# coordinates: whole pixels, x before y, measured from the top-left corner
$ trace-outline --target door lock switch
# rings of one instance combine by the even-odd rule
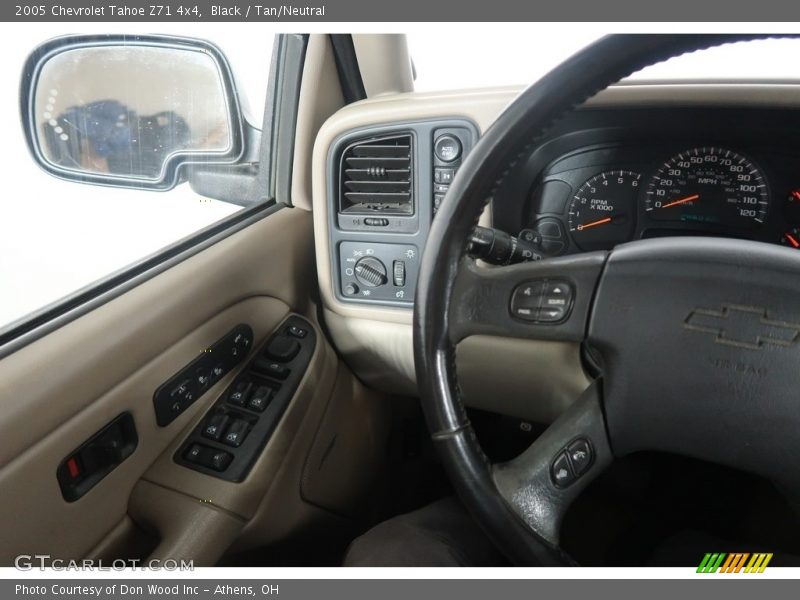
[[[233,455],[228,452],[222,450],[218,450],[196,443],[190,446],[184,457],[188,462],[219,472],[225,471],[233,460]]]

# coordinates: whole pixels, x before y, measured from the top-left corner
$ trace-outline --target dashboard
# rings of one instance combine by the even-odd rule
[[[496,225],[525,239],[540,242],[544,254],[550,256],[610,249],[619,244],[643,238],[696,235],[748,239],[800,249],[800,150],[796,136],[800,129],[800,113],[792,110],[756,109],[670,109],[584,111],[567,120],[550,140],[534,154],[494,202]]]
[[[651,83],[612,86],[557,122],[543,140],[506,173],[479,224],[537,240],[546,255],[576,254],[648,237],[698,235],[751,240],[793,248],[794,229],[800,229],[800,207],[793,192],[800,191],[800,85],[763,83]],[[479,138],[521,90],[508,88],[382,97],[344,107],[321,128],[313,152],[313,213],[319,286],[326,325],[337,347],[363,382],[392,393],[416,394],[412,312],[419,257],[424,255],[428,232],[436,217],[437,204],[449,201],[445,189]],[[497,382],[502,381],[508,413],[548,423],[587,385],[578,347],[556,344],[526,344],[477,336],[459,345],[459,372],[470,406],[481,407],[487,398],[497,399]],[[549,364],[534,399],[527,378],[532,364]],[[380,202],[360,200],[363,193],[383,189],[388,195]],[[360,174],[386,176],[387,183],[361,182]],[[363,170],[362,159],[370,156],[387,159],[368,165],[378,170]],[[589,227],[585,225],[608,218],[612,220]]]

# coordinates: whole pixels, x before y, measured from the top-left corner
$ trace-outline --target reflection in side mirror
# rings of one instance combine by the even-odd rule
[[[180,165],[190,162],[222,164],[236,161],[242,153],[242,123],[230,72],[221,54],[210,44],[195,40],[149,37],[63,37],[47,43],[31,56],[26,67],[24,97],[27,110],[28,139],[35,156],[45,169],[61,177],[88,182],[132,187],[168,189],[178,182]]]

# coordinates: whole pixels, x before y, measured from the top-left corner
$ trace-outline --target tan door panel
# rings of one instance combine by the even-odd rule
[[[303,309],[309,295],[312,242],[310,213],[297,209],[283,209],[249,226],[52,333],[0,360],[0,440],[0,467],[89,405],[137,369],[213,316],[238,301],[253,296],[269,296],[297,309]]]
[[[61,557],[83,557],[124,520],[133,488],[148,468],[214,400],[235,375],[229,374],[168,427],[156,426],[152,400],[155,389],[238,323],[249,323],[259,344],[287,315],[291,307],[305,311],[312,274],[311,214],[299,209],[282,209],[213,245],[0,361],[0,437],[0,483],[5,509],[0,517],[0,564],[11,564],[17,554],[43,553]],[[84,496],[71,504],[63,499],[56,480],[56,467],[71,452],[124,410],[134,415],[139,441],[135,452]],[[336,361],[331,349],[321,342],[319,352],[327,352],[326,367],[313,366],[311,371],[323,371],[332,379]]]

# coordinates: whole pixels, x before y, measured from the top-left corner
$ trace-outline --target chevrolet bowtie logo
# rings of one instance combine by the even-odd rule
[[[699,308],[692,310],[682,325],[687,329],[715,335],[715,343],[757,350],[768,344],[787,347],[795,344],[800,336],[800,324],[770,319],[766,309],[751,306],[723,305],[721,310]]]

